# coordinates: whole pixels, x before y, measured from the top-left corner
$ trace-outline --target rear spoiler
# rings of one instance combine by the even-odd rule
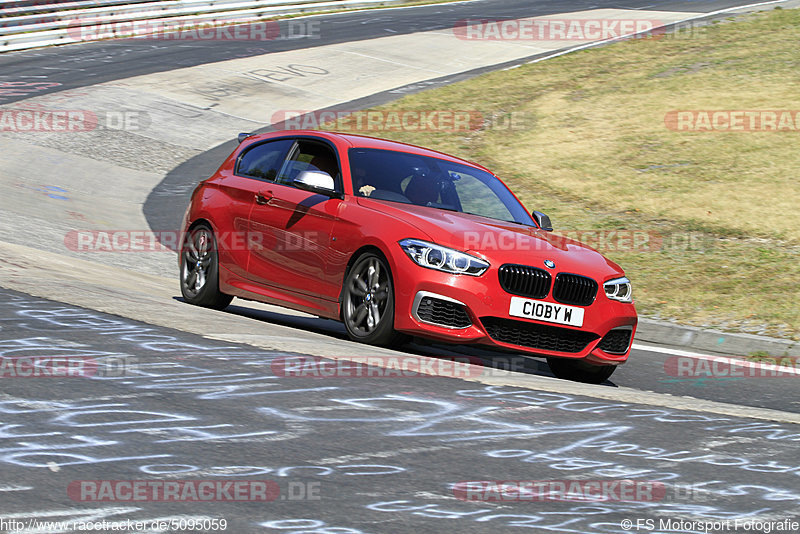
[[[238,142],[241,144],[244,140],[253,135],[255,134],[253,133],[248,133],[244,132],[238,134]]]

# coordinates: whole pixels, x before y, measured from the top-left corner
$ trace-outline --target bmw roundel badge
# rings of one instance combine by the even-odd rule
[[[555,268],[555,262],[549,259],[544,261],[545,266],[546,266],[551,269]]]

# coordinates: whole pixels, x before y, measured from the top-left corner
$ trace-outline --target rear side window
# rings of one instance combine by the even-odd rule
[[[270,141],[256,145],[246,150],[239,158],[236,171],[237,175],[254,178],[261,180],[274,181],[283,163],[286,154],[293,144],[293,139],[282,139],[280,140]]]

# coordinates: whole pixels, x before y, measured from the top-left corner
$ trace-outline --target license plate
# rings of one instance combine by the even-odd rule
[[[516,297],[512,297],[509,311],[509,315],[524,318],[578,327],[583,326],[584,312],[585,310],[582,308]]]

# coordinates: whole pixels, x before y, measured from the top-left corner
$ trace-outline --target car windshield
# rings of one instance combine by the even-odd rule
[[[395,151],[378,149],[353,148],[348,152],[354,193],[358,196],[466,213],[521,224],[534,225],[531,216],[501,181],[488,172],[469,166],[441,159]]]

